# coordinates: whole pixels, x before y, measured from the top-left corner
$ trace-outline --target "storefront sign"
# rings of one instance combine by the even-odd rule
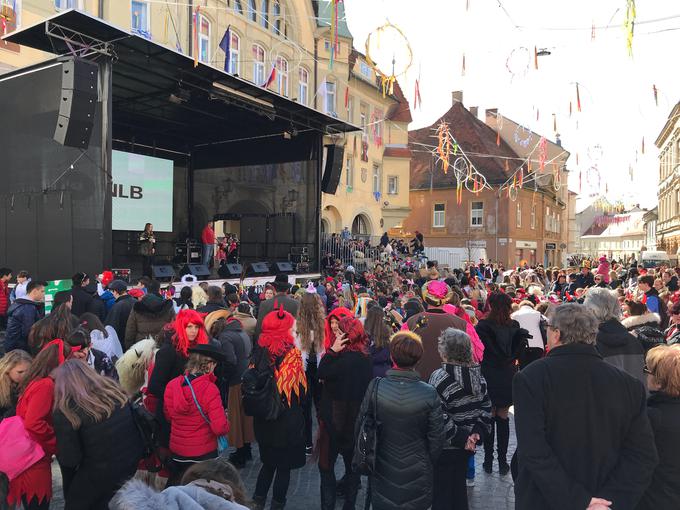
[[[548,250],[555,250],[556,248],[556,243],[546,243],[545,245],[545,249]]]
[[[467,247],[473,249],[482,249],[486,248],[486,240],[468,240],[467,243]]]
[[[535,241],[522,241],[518,240],[517,242],[516,240],[516,248],[521,249],[536,249],[537,247],[537,242]]]

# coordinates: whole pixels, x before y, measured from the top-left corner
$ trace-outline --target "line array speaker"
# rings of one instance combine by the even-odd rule
[[[94,125],[97,97],[98,67],[96,63],[80,59],[70,59],[62,63],[62,81],[60,94],[59,113],[54,135],[54,139],[62,145],[84,149],[88,147]]]

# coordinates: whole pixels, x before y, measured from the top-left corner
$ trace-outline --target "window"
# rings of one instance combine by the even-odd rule
[[[309,79],[309,72],[305,69],[301,67],[299,70],[299,82],[298,102],[303,105],[307,105],[308,101]]]
[[[521,228],[522,226],[522,218],[521,203],[517,203],[516,206],[516,224],[517,228]]]
[[[330,52],[331,48],[331,44],[330,40],[326,39],[324,39],[324,49],[326,52]]]
[[[479,201],[471,202],[470,225],[474,227],[479,227],[483,226],[483,202]]]
[[[530,221],[530,225],[531,229],[535,229],[536,227],[536,208],[535,204],[532,204],[531,211]]]
[[[348,96],[347,113],[347,121],[351,123],[354,121],[354,100],[352,96]]]
[[[247,13],[248,19],[254,22],[258,21],[257,20],[257,13],[256,0],[245,0],[248,2],[247,5]]]
[[[238,13],[239,14],[243,14],[243,9],[242,5],[241,0],[234,0],[234,11]]]
[[[80,4],[79,0],[54,0],[54,5],[57,10],[65,10],[75,8],[75,9],[82,8],[79,4]],[[11,0],[7,2],[0,2],[0,5],[6,5],[10,6],[14,4],[12,4]]]
[[[360,108],[360,126],[362,131],[364,135],[366,134],[367,122],[367,118],[368,114],[367,112],[368,108],[366,105],[362,104]]]
[[[443,228],[445,225],[445,203],[435,203],[433,210],[433,219],[432,226],[435,228]]]
[[[551,211],[549,207],[546,207],[546,221],[545,230],[548,231],[552,231],[552,226],[551,219],[552,221]]]
[[[381,190],[380,181],[380,169],[379,165],[375,164],[373,166],[372,182],[373,186],[373,192],[378,194]]]
[[[199,27],[198,42],[199,60],[205,63],[209,63],[211,58],[210,47],[211,24],[207,17],[199,13]]]
[[[354,159],[352,154],[346,156],[346,185],[348,188],[352,188],[354,184],[354,174],[353,163]]]
[[[382,145],[383,127],[383,111],[375,109],[374,113],[372,130],[374,134],[374,138],[377,144]]]
[[[267,28],[269,27],[269,0],[262,0],[261,4],[260,23],[262,27]]]
[[[561,215],[559,214],[557,214],[556,223],[556,229],[557,233],[560,233],[561,231]]]
[[[230,54],[229,65],[229,71],[231,74],[238,75],[239,73],[239,66],[240,44],[240,37],[235,33],[231,32],[230,39],[230,43],[229,50]]]
[[[281,27],[282,29],[281,8],[279,0],[274,0],[272,18],[273,16],[273,30],[275,34],[281,34],[282,32]]]
[[[277,83],[278,93],[285,97],[289,96],[288,95],[288,63],[286,59],[282,57],[277,57],[276,63],[277,73]]]
[[[261,46],[257,44],[252,44],[253,70],[253,82],[258,85],[263,85],[265,82],[265,50]]]
[[[149,18],[149,5],[144,1],[133,0],[131,4],[131,31],[140,35],[149,36],[150,29]]]
[[[336,97],[336,84],[333,82],[326,81],[325,102],[325,113],[330,114],[334,114],[336,110],[335,111]]]
[[[394,195],[398,194],[398,176],[388,176],[388,194]]]
[[[365,62],[361,62],[360,68],[360,72],[363,77],[369,80],[373,79],[372,78],[372,70],[370,66]]]

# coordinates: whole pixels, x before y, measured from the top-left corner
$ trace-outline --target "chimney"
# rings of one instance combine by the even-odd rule
[[[478,107],[476,106],[472,106],[474,107],[470,107],[469,110],[472,115],[477,118],[478,116]]]
[[[452,105],[454,105],[457,103],[463,103],[463,91],[453,91],[452,94]]]

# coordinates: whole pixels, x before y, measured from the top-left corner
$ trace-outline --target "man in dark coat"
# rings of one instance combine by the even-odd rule
[[[296,318],[299,306],[299,302],[288,295],[289,290],[291,286],[288,281],[288,277],[284,274],[277,274],[273,283],[276,293],[273,298],[260,303],[255,331],[252,343],[256,344],[261,331],[262,322],[268,313],[275,309],[278,310],[282,304],[284,309]]]
[[[581,272],[577,275],[576,280],[576,288],[584,288],[591,287],[595,286],[595,281],[589,265],[584,263],[581,268]]]
[[[7,327],[4,345],[6,352],[16,349],[21,349],[29,353],[28,337],[31,327],[44,316],[44,310],[43,306],[45,294],[45,289],[46,283],[33,280],[27,286],[27,294],[25,298],[18,298],[8,309],[8,318]]]
[[[226,306],[223,295],[223,289],[218,286],[209,286],[207,290],[208,301],[205,305],[197,309],[198,312],[203,313],[210,313],[219,310],[225,310]]]
[[[75,274],[72,278],[72,287],[71,294],[73,299],[72,304],[72,313],[79,318],[84,313],[89,312],[95,314],[103,321],[106,319],[106,310],[105,305],[101,299],[96,295],[97,287],[94,281],[91,286],[89,276],[85,273],[80,272]]]
[[[125,336],[125,348],[128,348],[138,341],[150,337],[155,337],[163,328],[163,327],[174,319],[175,314],[172,300],[166,300],[160,294],[160,283],[155,280],[151,280],[147,286],[147,294],[139,301],[135,302],[127,322]]]
[[[107,314],[105,325],[109,325],[114,328],[121,343],[124,343],[127,322],[136,300],[127,293],[127,286],[125,282],[121,280],[115,280],[108,285],[109,290],[113,293],[115,300],[114,304]]]
[[[548,329],[548,356],[536,361],[517,374],[513,380],[519,473],[515,486],[517,510],[538,509],[570,510],[575,509],[603,510],[609,507],[618,510],[634,509],[650,482],[658,459],[652,431],[646,410],[645,389],[640,382],[605,362],[594,347],[599,322],[588,308],[575,304],[565,304],[555,308]]]

